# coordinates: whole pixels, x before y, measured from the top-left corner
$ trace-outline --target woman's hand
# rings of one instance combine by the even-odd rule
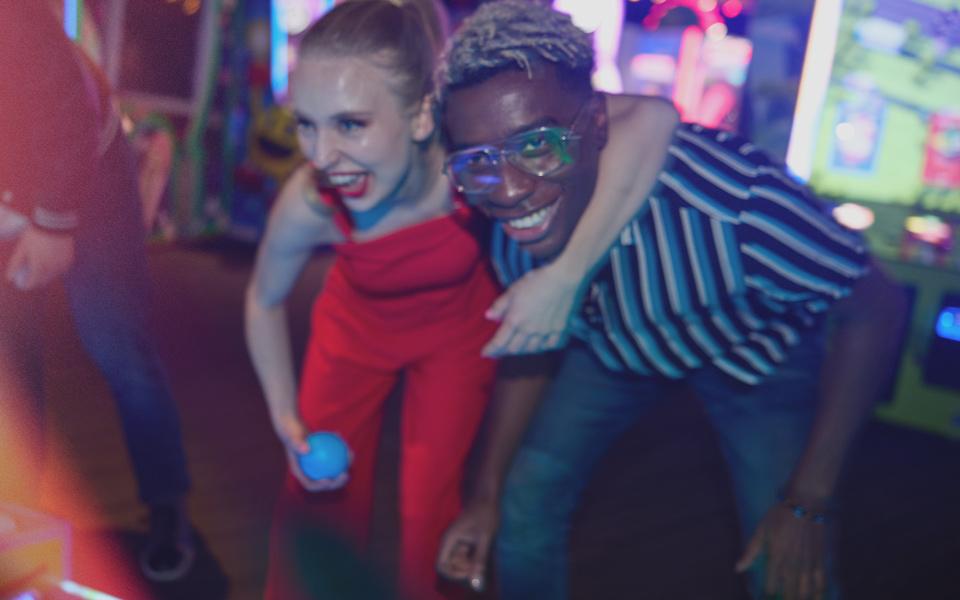
[[[558,261],[529,272],[510,286],[494,303],[486,313],[488,319],[502,322],[499,328],[482,353],[489,358],[507,355],[540,353],[561,348],[566,342],[568,335],[567,329],[572,311],[579,302],[579,290],[583,277],[565,268],[565,267]]]
[[[334,490],[343,487],[349,479],[348,470],[346,470],[335,478],[311,479],[304,474],[300,466],[299,457],[309,452],[309,445],[306,440],[309,432],[301,420],[297,415],[290,414],[278,416],[273,419],[275,430],[285,449],[290,471],[305,489],[312,492]],[[352,462],[352,452],[349,457],[349,462]]]

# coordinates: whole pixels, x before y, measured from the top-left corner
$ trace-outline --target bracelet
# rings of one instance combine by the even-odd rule
[[[778,500],[787,507],[795,518],[802,520],[807,520],[817,524],[825,524],[831,521],[835,511],[828,501],[828,507],[822,508],[812,508],[800,502],[785,496],[782,492],[778,494]]]
[[[78,224],[79,219],[76,211],[53,211],[40,207],[35,207],[31,216],[31,221],[34,227],[48,233],[55,233],[72,235]]]

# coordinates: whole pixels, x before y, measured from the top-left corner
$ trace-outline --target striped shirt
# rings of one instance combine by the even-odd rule
[[[614,371],[678,379],[710,363],[736,379],[755,386],[786,357],[786,348],[797,343],[803,330],[816,326],[832,303],[850,294],[853,283],[867,271],[868,255],[859,236],[837,225],[814,197],[750,142],[733,134],[685,124],[678,126],[670,145],[666,162],[644,207],[622,231],[595,275],[571,324],[571,334],[587,343],[605,366]],[[536,260],[495,225],[491,247],[492,263],[502,283],[507,286],[538,265]]]

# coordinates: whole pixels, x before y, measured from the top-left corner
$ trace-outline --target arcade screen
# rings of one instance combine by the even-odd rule
[[[120,52],[118,90],[160,97],[190,100],[194,92],[194,73],[197,59],[199,30],[201,17],[198,3],[196,11],[192,9],[193,4],[182,4],[171,2],[127,2],[124,14],[124,28],[123,45]]]
[[[817,10],[840,10],[834,23],[836,48],[822,100],[819,122],[814,124],[809,172],[809,183],[825,198],[864,201],[931,211],[960,213],[960,0],[845,0],[839,9],[836,0],[819,0]],[[806,62],[816,62],[817,24],[816,13]]]

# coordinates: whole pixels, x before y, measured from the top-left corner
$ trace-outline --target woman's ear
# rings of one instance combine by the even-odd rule
[[[411,120],[411,136],[416,142],[421,143],[429,140],[436,130],[436,124],[434,110],[433,94],[427,94],[421,100]]]

